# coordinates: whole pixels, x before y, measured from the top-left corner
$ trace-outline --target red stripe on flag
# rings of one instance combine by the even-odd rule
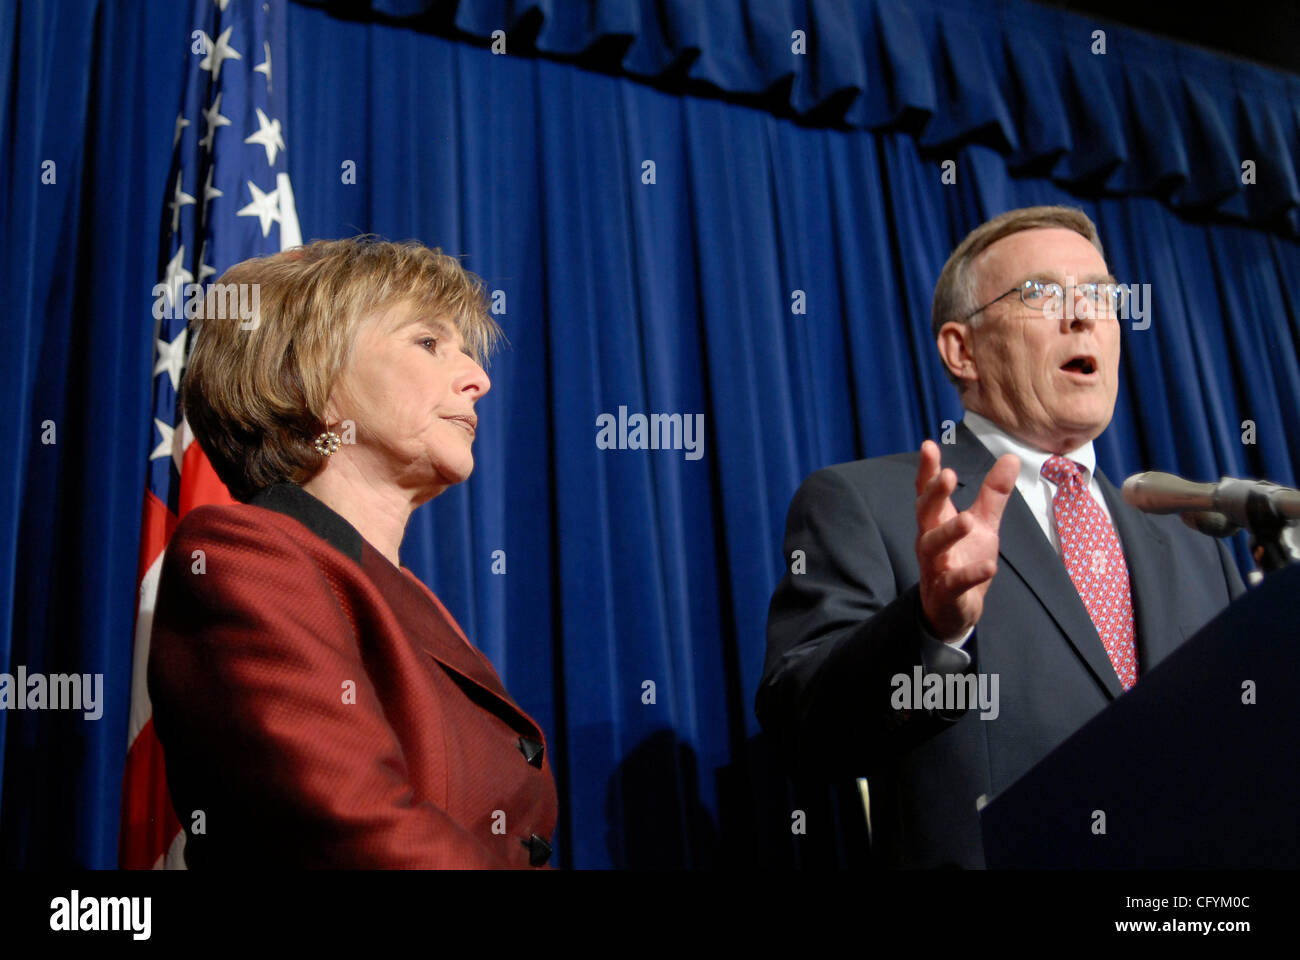
[[[122,809],[119,834],[119,864],[124,869],[151,869],[166,852],[182,829],[173,809],[167,787],[163,750],[150,717],[128,748],[122,786]],[[235,504],[197,442],[190,442],[183,457],[179,496],[179,517],[202,504]],[[141,583],[146,572],[166,547],[179,519],[151,492],[146,490],[144,498],[137,584]]]
[[[121,814],[119,824],[119,866],[126,869],[150,869],[167,850],[180,828],[167,794],[162,753],[150,718],[128,747],[123,776]],[[177,524],[177,517],[148,489],[144,493],[137,577],[138,588],[152,564],[163,551]]]
[[[142,523],[137,575],[137,589],[151,565],[160,553],[162,553],[173,532],[177,522],[176,516],[150,490],[146,489],[142,510]]]
[[[228,505],[236,503],[218,476],[198,443],[191,442],[184,453],[179,496],[179,516],[183,517],[194,507],[211,504]]]
[[[181,830],[180,823],[173,810],[166,784],[163,751],[150,718],[128,750],[124,774],[122,815],[120,820],[119,863],[122,869],[151,869]]]

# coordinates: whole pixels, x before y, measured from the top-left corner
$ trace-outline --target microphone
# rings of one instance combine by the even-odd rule
[[[1209,536],[1222,538],[1231,536],[1240,530],[1241,526],[1231,520],[1224,514],[1214,511],[1190,511],[1182,513],[1181,518],[1187,526]]]
[[[1125,502],[1145,512],[1159,514],[1180,513],[1187,525],[1213,536],[1227,536],[1252,523],[1248,504],[1252,497],[1262,497],[1275,515],[1288,521],[1300,519],[1300,492],[1271,482],[1239,479],[1225,477],[1216,483],[1199,483],[1188,481],[1169,473],[1147,472],[1130,476],[1123,484],[1122,495]]]

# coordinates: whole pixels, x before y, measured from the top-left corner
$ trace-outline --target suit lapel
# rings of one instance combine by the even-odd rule
[[[407,633],[431,656],[446,668],[465,690],[514,727],[540,736],[540,729],[511,699],[488,661],[466,639],[447,610],[428,587],[411,574],[400,571],[379,554],[345,519],[296,484],[282,483],[266,487],[249,500],[250,504],[279,512],[296,520],[318,537],[355,562],[379,589]],[[436,613],[430,616],[430,601]]]
[[[1125,503],[1120,493],[1099,469],[1097,477],[1111,514],[1113,523],[1122,546],[1129,573],[1135,620],[1135,634],[1138,651],[1139,678],[1171,652],[1180,639],[1176,634],[1177,611],[1172,608],[1168,591],[1162,588],[1158,574],[1164,565],[1161,561],[1169,549],[1168,542],[1151,518]]]
[[[509,696],[492,667],[483,655],[470,645],[446,609],[429,588],[410,573],[395,568],[367,545],[363,558],[362,568],[380,588],[397,618],[413,641],[447,670],[467,694],[520,732],[540,738],[540,729]]]
[[[1013,491],[1005,508],[999,532],[999,555],[1041,603],[1081,659],[1110,697],[1118,697],[1124,691],[1089,615],[1060,557],[1048,541],[1018,489]],[[944,465],[954,469],[958,477],[958,486],[952,497],[954,507],[964,511],[975,501],[985,476],[996,460],[963,423],[958,425],[957,442],[950,450],[944,447]]]
[[[478,653],[472,649],[443,607],[426,587],[405,574],[401,579],[407,582],[405,592],[420,597],[416,616],[401,616],[411,635],[424,650],[447,667],[467,677],[499,698],[509,699],[498,680]],[[428,607],[430,600],[434,600],[437,614],[431,616]]]

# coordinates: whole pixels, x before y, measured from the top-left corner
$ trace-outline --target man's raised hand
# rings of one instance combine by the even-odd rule
[[[983,600],[997,568],[1000,521],[1006,504],[1014,488],[1020,464],[1015,454],[1001,456],[986,477],[974,503],[960,514],[949,499],[958,482],[954,470],[941,468],[940,448],[933,440],[925,440],[922,445],[916,480],[918,533],[916,550],[920,571],[920,593],[923,612],[930,630],[940,639],[955,640],[976,624],[982,614]]]

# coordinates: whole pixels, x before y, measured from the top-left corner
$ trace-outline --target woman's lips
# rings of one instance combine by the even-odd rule
[[[471,438],[476,437],[476,426],[477,418],[461,417],[449,417],[448,420],[464,428]]]

